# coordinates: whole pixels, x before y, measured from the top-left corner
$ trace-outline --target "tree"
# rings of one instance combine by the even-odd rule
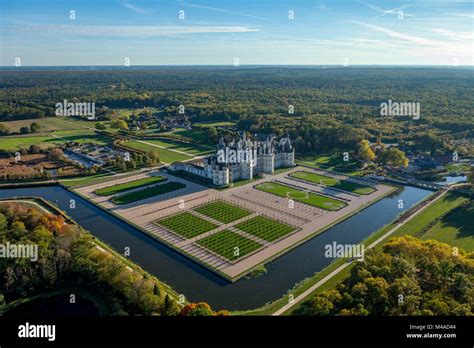
[[[472,315],[474,308],[474,274],[472,266],[472,256],[460,249],[457,254],[453,253],[452,246],[432,240],[423,241],[410,236],[404,236],[390,239],[380,251],[374,250],[368,251],[363,262],[355,264],[348,278],[335,289],[325,291],[302,303],[300,307],[292,313],[295,315],[432,315]]]
[[[24,126],[20,128],[20,133],[23,134],[28,134],[30,131],[29,127],[25,126]]]
[[[382,163],[389,165],[391,165],[397,167],[407,167],[409,161],[408,160],[405,156],[404,152],[395,147],[390,147],[389,149],[382,154],[381,159]]]
[[[33,133],[40,131],[41,127],[41,126],[38,122],[34,122],[32,123],[31,123],[30,127],[30,131]]]
[[[313,314],[311,315],[329,315],[334,307],[333,303],[323,296],[316,296],[311,302],[311,307]]]
[[[10,133],[10,129],[6,126],[5,125],[0,123],[0,135],[8,135]]]
[[[96,122],[95,124],[95,128],[98,130],[106,130],[106,128],[107,128],[105,124],[101,122]]]
[[[217,140],[218,133],[215,127],[209,127],[207,130],[207,134],[211,142],[216,142]]]
[[[111,122],[111,127],[115,129],[128,130],[129,128],[127,122],[124,120],[119,119]]]
[[[151,151],[148,155],[149,159],[150,157],[151,164],[155,164],[160,162],[160,160],[159,155],[157,151]]]
[[[184,316],[212,316],[215,314],[207,303],[203,302],[199,302],[201,303],[191,303],[184,306],[181,311],[179,315]]]
[[[359,155],[363,160],[368,161],[373,161],[375,158],[375,154],[370,147],[369,142],[366,140],[362,140],[359,144]]]
[[[180,311],[178,306],[176,302],[167,294],[166,294],[162,308],[161,314],[164,315],[175,315],[179,313]]]
[[[59,161],[64,159],[64,155],[63,151],[59,148],[55,148],[49,151],[49,157],[51,160],[55,160]]]
[[[40,153],[42,149],[41,148],[39,145],[33,144],[31,145],[30,145],[29,149],[29,153],[36,154]]]

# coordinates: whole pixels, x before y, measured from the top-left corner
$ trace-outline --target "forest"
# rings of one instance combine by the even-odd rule
[[[110,109],[153,107],[160,110],[159,117],[177,115],[178,106],[184,105],[187,117],[193,122],[236,120],[238,129],[258,133],[289,134],[296,142],[297,152],[304,154],[318,154],[343,148],[351,148],[362,139],[409,144],[415,149],[440,154],[453,149],[449,139],[469,139],[474,137],[474,101],[472,97],[474,88],[473,70],[465,68],[367,67],[254,67],[191,67],[69,68],[3,69],[0,73],[0,121],[39,118],[54,115],[54,104],[61,101],[96,102],[98,116],[106,116]],[[416,102],[422,107],[419,121],[406,116],[380,116],[380,104],[389,101]],[[473,150],[460,147],[459,152],[468,154]]]
[[[424,241],[410,236],[403,236],[392,239],[385,244],[382,251],[371,251],[366,254],[363,262],[357,262],[351,271],[350,277],[334,289],[328,290],[314,296],[295,311],[293,315],[334,315],[385,316],[416,315],[459,316],[474,315],[474,255],[446,244],[431,240]]]

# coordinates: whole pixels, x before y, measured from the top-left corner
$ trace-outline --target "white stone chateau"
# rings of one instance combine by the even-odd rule
[[[197,161],[173,163],[169,168],[169,170],[186,174],[210,183],[216,186],[225,186],[235,181],[243,179],[252,179],[256,174],[267,173],[271,174],[276,169],[282,167],[290,167],[295,165],[294,156],[294,149],[288,136],[282,138],[277,142],[274,137],[268,137],[263,141],[253,141],[247,138],[243,131],[238,139],[230,142],[225,142],[223,138],[220,139],[215,153]]]

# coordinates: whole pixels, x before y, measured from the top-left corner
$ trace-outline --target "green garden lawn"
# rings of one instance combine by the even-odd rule
[[[141,187],[161,182],[168,180],[162,176],[152,176],[154,177],[149,177],[120,184],[115,185],[99,189],[93,192],[98,195],[105,196],[111,195],[123,192]]]
[[[27,148],[32,145],[37,145],[44,149],[54,147],[72,141],[79,143],[95,143],[101,145],[112,145],[112,138],[101,134],[96,133],[92,130],[86,129],[78,129],[76,130],[68,130],[56,131],[48,133],[42,133],[17,136],[5,136],[0,139],[0,150],[9,151],[17,151],[23,148]]]
[[[218,226],[208,221],[194,215],[188,212],[184,212],[168,217],[164,218],[155,222],[155,223],[164,227],[186,238],[191,238],[214,229]]]
[[[474,251],[474,203],[472,202],[466,207],[459,207],[453,210],[445,216],[423,235],[422,239],[426,240],[429,239],[433,239],[462,249],[468,252]]]
[[[233,221],[237,220],[250,214],[250,212],[235,206],[221,201],[217,201],[199,207],[194,209],[196,211],[202,214],[210,217],[223,223],[229,223]]]
[[[134,202],[155,196],[156,196],[177,190],[184,188],[187,185],[177,182],[170,182],[163,184],[159,185],[149,188],[143,189],[136,191],[117,196],[113,196],[111,200],[114,204],[118,204],[118,205],[131,203]]]
[[[160,162],[166,163],[170,163],[182,161],[187,160],[193,157],[176,152],[150,145],[139,142],[135,140],[129,140],[124,143],[124,145],[129,147],[147,152],[156,152],[159,156]]]
[[[338,189],[358,194],[365,195],[372,193],[376,190],[373,187],[345,180],[341,180],[305,171],[292,172],[289,176],[309,182],[319,184],[321,184]]]
[[[171,149],[184,152],[191,155],[201,155],[208,154],[215,151],[214,148],[202,145],[195,144],[179,141],[172,139],[168,139],[163,138],[159,139],[144,139],[143,141],[160,146],[166,147],[167,149]]]
[[[317,207],[322,209],[331,211],[335,211],[339,210],[347,205],[347,203],[311,192],[307,192],[293,188],[289,186],[284,185],[277,183],[272,182],[270,183],[263,183],[256,186],[255,188],[262,191],[273,194],[306,204]]]
[[[200,245],[224,257],[229,260],[236,260],[262,247],[262,245],[254,241],[244,237],[234,232],[228,230],[224,230],[202,239],[197,242]]]
[[[296,230],[295,228],[271,219],[261,216],[257,216],[257,217],[247,220],[233,227],[270,242],[274,241]]]

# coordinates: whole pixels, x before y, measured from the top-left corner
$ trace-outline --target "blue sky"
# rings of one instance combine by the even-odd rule
[[[15,58],[20,57],[22,66],[41,65],[45,66],[68,65],[123,65],[127,57],[132,65],[233,65],[236,57],[241,65],[256,64],[330,64],[341,65],[346,61],[349,65],[368,64],[473,65],[474,6],[472,0],[419,0],[415,1],[339,0],[326,1],[314,0],[211,0],[170,1],[166,0],[73,0],[66,1],[40,0],[2,0],[0,4],[0,66],[14,66]],[[75,11],[75,19],[70,18],[70,11]],[[179,19],[180,11],[184,11],[184,19]],[[292,10],[295,18],[289,18]]]

